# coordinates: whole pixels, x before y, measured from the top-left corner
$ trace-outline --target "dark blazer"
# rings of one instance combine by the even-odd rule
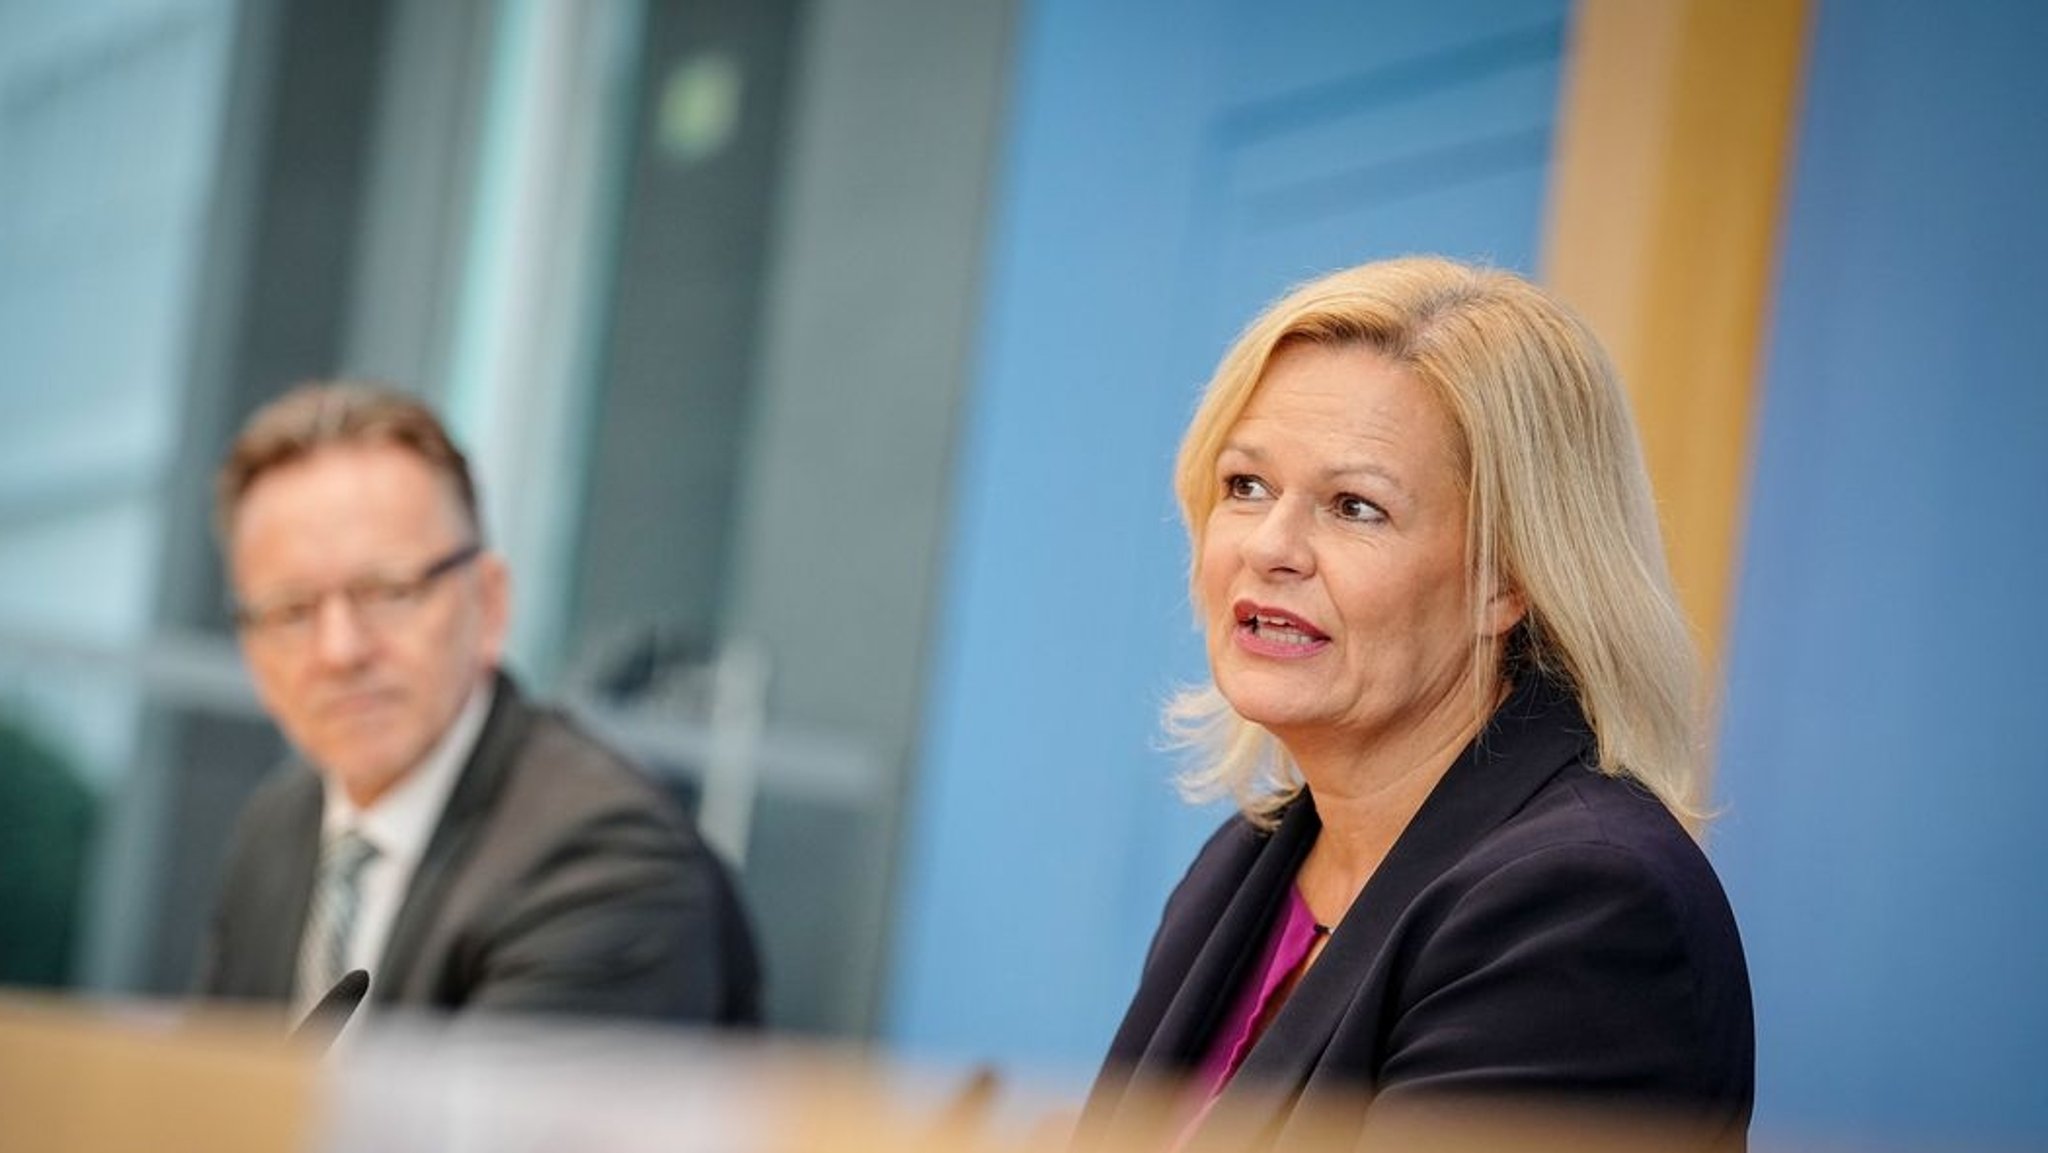
[[[1593,771],[1594,739],[1574,700],[1529,676],[1448,771],[1334,931],[1322,954],[1271,1022],[1217,1102],[1218,1125],[1244,1125],[1230,1144],[1286,1146],[1290,1121],[1307,1116],[1359,1133],[1368,1147],[1376,1121],[1479,1097],[1523,1104],[1593,1105],[1665,1115],[1697,1127],[1706,1147],[1743,1148],[1754,1093],[1752,1011],[1745,963],[1731,909],[1705,856],[1663,805],[1635,784]],[[1195,1066],[1252,965],[1320,825],[1312,797],[1304,792],[1270,834],[1232,818],[1208,841],[1167,904],[1134,998],[1090,1096],[1082,1131],[1111,1133],[1139,1122],[1133,1081],[1175,1078]]]
[[[510,679],[500,674],[491,710],[402,900],[368,996],[374,1002],[442,1010],[553,1012],[737,1024],[759,1019],[759,977],[752,936],[731,879],[674,803],[649,780],[557,714],[528,704]],[[324,797],[318,774],[302,764],[285,769],[259,787],[240,819],[199,981],[202,994],[225,999],[283,1002],[290,998],[300,937],[314,880]]]

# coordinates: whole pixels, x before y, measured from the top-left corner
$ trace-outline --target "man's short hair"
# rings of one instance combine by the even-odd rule
[[[390,444],[414,453],[449,483],[477,539],[481,540],[482,527],[474,484],[467,461],[433,411],[419,399],[384,385],[361,381],[340,380],[303,383],[254,412],[236,436],[215,479],[215,526],[223,545],[230,540],[233,518],[243,498],[263,475],[330,447]]]

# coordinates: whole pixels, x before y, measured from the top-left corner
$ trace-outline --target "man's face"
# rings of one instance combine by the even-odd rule
[[[332,446],[261,475],[244,495],[231,520],[228,549],[232,583],[244,615],[241,645],[261,699],[292,744],[361,806],[373,802],[423,759],[451,723],[471,691],[499,662],[506,624],[507,592],[504,565],[493,553],[459,560],[475,536],[450,485],[416,454],[395,444]]]

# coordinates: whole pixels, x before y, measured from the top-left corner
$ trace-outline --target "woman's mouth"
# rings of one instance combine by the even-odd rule
[[[1261,655],[1288,657],[1309,655],[1329,645],[1329,636],[1297,615],[1279,609],[1240,601],[1232,610],[1237,624],[1236,637],[1241,646]]]

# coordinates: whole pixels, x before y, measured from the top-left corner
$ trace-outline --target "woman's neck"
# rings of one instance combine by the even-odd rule
[[[1365,746],[1334,735],[1320,739],[1295,733],[1281,737],[1314,797],[1322,829],[1296,881],[1319,923],[1336,924],[1456,759],[1483,727],[1508,691],[1503,681],[1483,706],[1475,708],[1467,696],[1461,709],[1446,710],[1394,740],[1376,740]]]

